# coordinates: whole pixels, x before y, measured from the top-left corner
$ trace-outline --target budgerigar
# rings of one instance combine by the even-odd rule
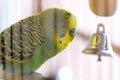
[[[0,63],[2,67],[3,70],[7,73],[14,74],[18,74],[31,73],[31,74],[35,72],[45,61],[54,56],[58,53],[66,48],[72,40],[73,40],[76,27],[76,18],[74,15],[67,11],[63,9],[54,8],[50,8],[42,12],[26,18],[12,25],[8,28],[2,32],[1,31],[0,38]]]

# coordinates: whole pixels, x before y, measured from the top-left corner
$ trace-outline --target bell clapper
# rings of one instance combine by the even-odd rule
[[[99,53],[97,61],[101,62],[102,61],[101,57],[101,53],[100,55]]]

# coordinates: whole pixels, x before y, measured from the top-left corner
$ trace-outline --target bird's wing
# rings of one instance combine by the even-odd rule
[[[36,15],[38,16],[32,16],[22,20],[12,25],[11,26],[11,27],[3,31],[0,35],[0,57],[3,63],[3,61],[10,61],[17,62],[15,61],[22,62],[23,62],[30,59],[32,57],[37,46],[42,44],[44,40],[44,35],[42,34],[44,34],[42,29],[43,27],[41,25],[40,15]]]

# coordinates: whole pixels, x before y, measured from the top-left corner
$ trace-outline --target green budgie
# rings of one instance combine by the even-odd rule
[[[4,72],[16,75],[16,74],[20,74],[23,75],[28,73],[31,74],[35,72],[42,64],[50,58],[54,56],[58,53],[66,48],[72,40],[73,40],[76,27],[76,17],[69,12],[63,9],[54,8],[50,8],[42,12],[29,17],[22,20],[12,25],[8,28],[2,32],[1,31],[0,38],[0,63]]]

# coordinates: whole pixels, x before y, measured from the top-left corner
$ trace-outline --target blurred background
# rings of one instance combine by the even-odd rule
[[[59,54],[49,60],[42,65],[37,71],[46,77],[53,77],[57,79],[58,80],[120,80],[120,33],[120,1],[118,0],[117,5],[117,9],[114,15],[110,17],[101,19],[93,13],[90,9],[89,4],[89,0],[0,0],[0,32],[7,28],[12,24],[24,18],[40,12],[46,9],[55,7],[60,8],[62,8],[74,14],[77,18],[77,31],[74,39],[68,48],[67,48]],[[105,24],[106,32],[112,45],[113,50],[115,54],[113,57],[109,57],[103,56],[102,58],[102,62],[98,62],[97,59],[98,57],[95,55],[91,55],[83,54],[82,51],[86,46],[89,40],[93,33],[95,33],[97,28],[97,23],[100,23],[98,22],[102,22]]]

